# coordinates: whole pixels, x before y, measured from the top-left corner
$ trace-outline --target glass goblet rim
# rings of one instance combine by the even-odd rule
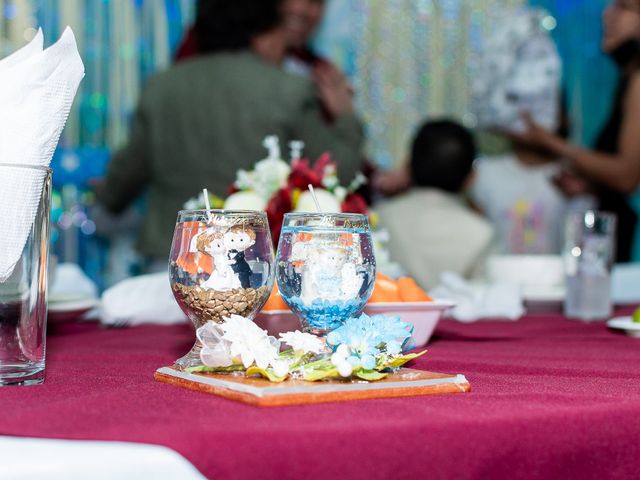
[[[363,220],[368,221],[368,216],[364,214],[354,213],[349,213],[335,212],[331,213],[311,212],[289,212],[284,215],[284,220],[291,219],[318,218],[320,219],[329,217],[334,219],[357,220]]]
[[[258,210],[239,210],[217,209],[183,209],[178,212],[179,215],[205,215],[209,214],[222,215],[245,217],[266,216],[266,212]]]

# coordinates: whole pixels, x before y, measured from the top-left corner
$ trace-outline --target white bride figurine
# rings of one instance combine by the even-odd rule
[[[197,250],[213,258],[214,269],[210,276],[201,286],[203,289],[212,289],[218,291],[227,291],[233,289],[241,288],[240,280],[231,267],[231,263],[227,256],[228,252],[224,240],[223,234],[214,232],[205,232],[197,236],[196,243]]]

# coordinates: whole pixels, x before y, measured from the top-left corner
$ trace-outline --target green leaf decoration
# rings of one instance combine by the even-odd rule
[[[421,356],[425,354],[428,350],[425,350],[419,353],[413,353],[397,357],[387,364],[387,368],[396,368],[402,366],[408,362]]]
[[[288,349],[279,353],[279,358],[282,359],[292,359],[297,356],[296,355],[295,351],[292,349]]]
[[[281,376],[276,375],[272,368],[262,369],[256,366],[251,366],[246,371],[247,376],[259,375],[267,379],[272,382],[277,383],[284,381],[287,377],[287,375]]]
[[[185,371],[189,373],[227,373],[241,371],[246,370],[242,364],[236,364],[226,367],[210,367],[202,365],[201,366],[191,367],[186,368]]]
[[[334,377],[341,378],[337,368],[331,362],[329,358],[320,360],[303,365],[302,370],[304,381],[317,381]]]
[[[355,371],[354,370],[353,375],[361,379],[368,381],[377,381],[383,379],[388,375],[384,373],[374,370],[359,369]]]

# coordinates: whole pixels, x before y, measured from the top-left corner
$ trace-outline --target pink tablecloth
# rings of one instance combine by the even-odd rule
[[[231,479],[364,478],[368,479],[467,478],[637,478],[640,467],[640,342],[610,331],[602,324],[584,324],[568,321],[556,316],[529,317],[515,323],[489,322],[466,325],[443,321],[427,356],[415,363],[418,368],[467,375],[473,393],[262,409],[154,382],[153,370],[169,363],[189,347],[191,334],[186,327],[142,327],[118,330],[102,330],[95,326],[76,326],[49,338],[47,377],[44,386],[0,389],[0,434],[71,439],[122,440],[166,445],[182,454],[208,477]]]

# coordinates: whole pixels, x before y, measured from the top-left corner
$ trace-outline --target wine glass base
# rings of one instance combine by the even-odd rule
[[[201,342],[196,342],[192,348],[187,354],[180,358],[176,360],[174,364],[174,368],[183,371],[189,368],[201,366],[203,365],[202,361],[200,357],[200,352],[202,348]]]

